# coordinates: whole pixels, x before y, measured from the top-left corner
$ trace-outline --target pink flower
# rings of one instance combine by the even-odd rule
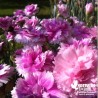
[[[77,43],[75,43],[69,46],[65,46],[63,45],[61,46],[59,51],[57,55],[54,60],[55,67],[54,70],[54,77],[57,83],[59,89],[61,89],[63,91],[67,92],[71,92],[72,90],[71,84],[72,84],[74,80],[77,80],[78,82],[83,84],[88,83],[94,83],[95,85],[97,76],[96,73],[97,75],[97,51],[94,49],[93,49],[86,44],[83,43],[83,40],[81,43],[81,41]]]
[[[47,89],[47,90],[51,89],[54,84],[54,78],[51,72],[46,72],[48,73],[44,72],[39,76],[38,80],[38,84]]]
[[[68,9],[67,5],[63,4],[64,3],[60,3],[56,6],[58,7],[58,12],[64,17],[68,17]]]
[[[31,47],[25,47],[22,51],[21,55],[17,55],[15,60],[17,60],[15,62],[17,66],[18,67],[16,67],[20,75],[21,73],[24,77],[25,74],[30,74],[37,70],[41,70],[41,69],[45,62],[45,56],[43,52],[42,54],[42,50],[40,46],[34,46],[33,48]]]
[[[24,10],[24,12],[27,16],[31,16],[36,14],[38,11],[38,9],[37,4],[30,4],[32,5],[27,5]]]
[[[39,45],[43,44],[44,41],[45,43],[45,38],[41,30],[41,28],[33,28],[32,30],[26,29],[21,29],[16,32],[15,39],[16,42],[24,44],[31,44],[35,45],[38,44],[36,45],[41,44]]]
[[[5,85],[8,81],[10,76],[12,75],[13,71],[13,67],[11,67],[8,65],[4,64],[0,64],[0,88],[4,83]]]
[[[42,52],[42,48],[40,46],[36,46],[32,47],[28,46],[30,47],[25,47],[21,52],[20,51],[18,55],[16,55],[16,60],[15,58],[16,61],[15,62],[17,66],[18,67],[16,67],[20,75],[21,73],[24,77],[25,74],[31,74],[36,71],[38,70],[42,71],[40,70],[52,71],[53,70],[53,66],[54,66],[52,62],[53,61],[53,57],[54,57],[51,51],[47,51],[44,53]]]
[[[89,28],[89,32],[91,36],[92,37],[96,37],[97,38],[98,26],[94,26],[94,27]]]
[[[32,38],[33,36],[29,30],[25,29],[22,30],[22,29],[18,31],[17,32],[17,33],[15,37],[16,42],[21,43],[27,44],[28,43],[32,42]]]
[[[94,11],[94,7],[92,3],[87,3],[85,7],[86,13],[87,14],[89,14],[93,12]]]
[[[11,92],[12,96],[12,98],[27,98],[32,97],[32,98],[36,96],[37,95],[35,95],[37,90],[37,86],[34,78],[32,77],[30,81],[30,79],[24,80],[26,79],[19,78],[16,84],[16,88],[15,86]],[[34,91],[36,92],[33,92]],[[38,93],[38,92],[37,91],[37,93]]]
[[[35,28],[38,23],[39,23],[39,19],[37,17],[33,16],[29,19],[25,21],[27,22],[24,24],[24,27],[29,28]]]
[[[18,78],[18,80],[15,87],[13,89],[11,93],[12,94],[12,98],[34,98],[32,97],[39,98],[67,98],[62,92],[55,87],[56,88],[53,88],[54,82],[54,78],[52,73],[50,72],[36,72],[31,75],[26,76],[25,79],[20,78],[19,80]]]
[[[43,98],[67,98],[69,97],[58,89],[56,88],[57,89],[52,89],[47,92],[43,92],[42,97]]]
[[[19,16],[14,16],[12,17],[16,19],[13,21],[14,26],[14,30],[15,28],[16,30],[22,27],[23,27],[23,26],[26,21],[26,20],[30,19],[28,17],[21,15],[17,15]]]
[[[53,61],[54,60],[54,56],[53,52],[48,50],[49,51],[47,51],[43,54],[45,54],[45,62],[43,68],[43,70],[49,71],[53,71],[54,66]]]

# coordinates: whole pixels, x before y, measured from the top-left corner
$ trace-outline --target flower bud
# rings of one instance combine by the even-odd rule
[[[91,14],[93,12],[94,8],[93,4],[91,3],[87,3],[85,7],[86,13],[87,14]]]
[[[64,17],[68,17],[68,6],[62,3],[58,4],[57,6],[59,14],[63,16]]]

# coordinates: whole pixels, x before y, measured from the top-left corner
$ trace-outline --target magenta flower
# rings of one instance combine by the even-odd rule
[[[27,73],[28,74],[30,74],[37,70],[41,70],[41,69],[44,65],[46,59],[45,55],[46,56],[43,52],[42,54],[42,50],[40,46],[34,46],[33,48],[31,47],[25,47],[22,51],[21,55],[17,55],[15,60],[17,60],[15,62],[17,66],[18,67],[16,67],[20,75],[21,73],[23,76]]]
[[[74,27],[72,33],[72,37],[77,38],[75,39],[80,40],[84,38],[90,37],[89,30],[89,28],[84,25],[74,25]]]
[[[5,85],[8,81],[13,72],[13,67],[11,67],[8,65],[4,64],[0,64],[0,88],[4,83]]]
[[[85,24],[84,22],[80,21],[75,17],[70,17],[71,25],[72,26],[71,35],[72,38],[77,38],[75,39],[80,40],[84,38],[90,37],[89,30],[89,29]]]
[[[36,45],[40,44],[41,45],[44,41],[45,43],[45,38],[43,32],[42,32],[40,27],[36,27],[38,28],[35,28],[31,30],[25,29],[21,29],[16,32],[15,39],[16,42],[26,44],[31,44],[35,45],[38,44]]]
[[[15,30],[16,28],[19,29],[20,28],[25,24],[26,20],[30,19],[29,18],[25,16],[21,15],[17,16],[12,17],[16,19],[13,21],[14,27]]]
[[[33,16],[29,19],[27,20],[26,21],[24,25],[24,27],[29,28],[27,29],[31,28],[35,28],[39,22],[39,19],[37,17]]]
[[[54,19],[46,19],[42,20],[41,24],[44,30],[46,38],[47,38],[47,42],[48,41],[51,43],[58,43],[63,41],[70,35],[69,31],[70,33],[70,27],[68,23],[67,24],[66,20],[61,19],[57,19],[53,18]]]
[[[53,70],[53,66],[54,66],[52,62],[53,61],[53,57],[54,57],[51,51],[47,51],[44,53],[42,52],[42,48],[40,46],[36,46],[32,47],[28,46],[30,47],[25,47],[21,52],[20,51],[18,55],[16,55],[16,60],[15,58],[16,61],[15,62],[17,66],[18,67],[16,67],[20,75],[21,73],[24,77],[25,74],[31,74],[36,71],[38,70],[42,70],[51,71]]]
[[[79,20],[77,17],[73,16],[73,18],[71,15],[70,20],[71,23],[72,21],[71,26],[77,25],[81,25],[82,26],[86,24],[84,22]]]
[[[45,54],[45,62],[43,68],[44,70],[49,71],[53,71],[54,66],[53,62],[54,58],[54,56],[53,52],[48,50],[49,51],[47,51],[43,54]]]
[[[17,17],[21,15],[23,15],[21,16],[25,15],[23,11],[24,10],[17,10],[13,13],[15,17],[16,15]]]
[[[92,3],[87,3],[85,7],[86,14],[90,14],[94,11],[94,7]]]
[[[32,97],[39,98],[51,98],[49,97],[54,98],[68,98],[63,96],[65,96],[65,94],[64,94],[59,90],[56,88],[54,89],[52,88],[54,83],[54,79],[52,73],[50,72],[36,72],[34,73],[32,74],[34,75],[30,75],[26,77],[25,78],[25,79],[20,78],[20,80],[19,78],[16,84],[16,87],[14,87],[11,93],[12,94],[12,98],[34,98]]]
[[[72,27],[71,34],[71,38],[77,38],[75,39],[79,40],[90,37],[89,30],[89,29],[85,24],[84,22],[80,21],[78,21],[80,20],[76,18],[78,17],[70,17],[70,23]]]
[[[12,41],[14,37],[13,33],[12,32],[8,32],[6,36],[6,38],[8,41]]]
[[[3,30],[8,30],[8,29],[12,24],[12,19],[10,17],[6,16],[7,17],[0,17],[0,28],[5,29]]]
[[[72,90],[71,84],[72,84],[74,80],[76,80],[80,83],[85,84],[90,83],[94,83],[95,85],[97,78],[97,69],[96,71],[97,67],[97,51],[91,47],[90,47],[82,41],[83,42],[79,41],[81,42],[75,42],[73,45],[67,46],[62,45],[57,55],[54,60],[55,67],[54,70],[54,77],[57,83],[59,89],[61,89],[63,91],[67,92],[71,92]]]
[[[36,94],[37,88],[38,88],[36,84],[35,79],[32,77],[31,80],[29,79],[27,80],[22,79],[22,78],[18,79],[17,83],[16,83],[16,87],[13,88],[13,90],[11,91],[11,94],[12,94],[12,98],[30,98],[31,96],[32,98],[36,96],[37,97],[40,98],[34,94]],[[36,91],[35,90],[36,90]],[[34,91],[35,91],[35,92]],[[37,93],[38,93],[38,92]]]
[[[31,42],[32,42],[32,40],[33,36],[29,30],[25,29],[22,30],[22,29],[18,31],[17,32],[15,37],[15,41],[19,43],[24,43],[25,44]]]
[[[30,4],[32,5],[27,5],[24,10],[25,15],[30,16],[35,15],[38,11],[38,9],[37,4]]]

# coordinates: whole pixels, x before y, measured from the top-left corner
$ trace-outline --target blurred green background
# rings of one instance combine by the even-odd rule
[[[34,4],[38,4],[39,9],[39,13],[37,14],[38,18],[42,18],[41,19],[50,17],[50,12],[51,14],[50,8],[50,4],[49,0],[0,0],[0,17],[5,16],[11,16],[15,10],[20,9],[24,9],[24,8],[26,5],[34,3]],[[98,24],[96,23],[98,23],[97,20],[98,22],[97,17],[98,14],[95,14],[98,13],[98,7],[97,8],[96,6],[96,13],[95,13],[94,17],[95,15],[94,19],[94,23]],[[81,16],[79,12],[77,15],[78,18],[80,18],[78,16]],[[98,1],[96,1],[96,3],[97,5],[98,6]],[[82,20],[83,20],[83,18],[79,19]],[[73,8],[73,3],[72,6]],[[93,0],[89,0],[91,1]]]
[[[18,9],[22,9],[28,4],[35,3],[33,4],[38,4],[38,5],[40,9],[38,15],[38,17],[42,18],[45,17],[49,17],[50,15],[50,10],[49,5],[50,7],[49,0],[0,0],[0,18],[1,16],[5,16],[9,15],[7,16],[11,15],[10,16],[14,13],[12,12]]]

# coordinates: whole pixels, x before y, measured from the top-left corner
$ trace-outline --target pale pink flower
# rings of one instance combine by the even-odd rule
[[[83,43],[83,41],[81,42],[75,43],[69,46],[62,45],[57,55],[54,60],[55,67],[54,70],[54,77],[57,83],[59,89],[61,89],[63,91],[67,92],[71,92],[72,90],[71,84],[72,84],[74,80],[77,80],[78,82],[83,84],[84,83],[94,83],[95,85],[96,81],[97,75],[96,77],[97,69],[96,71],[97,65],[97,51],[91,47],[90,47],[86,44]]]

